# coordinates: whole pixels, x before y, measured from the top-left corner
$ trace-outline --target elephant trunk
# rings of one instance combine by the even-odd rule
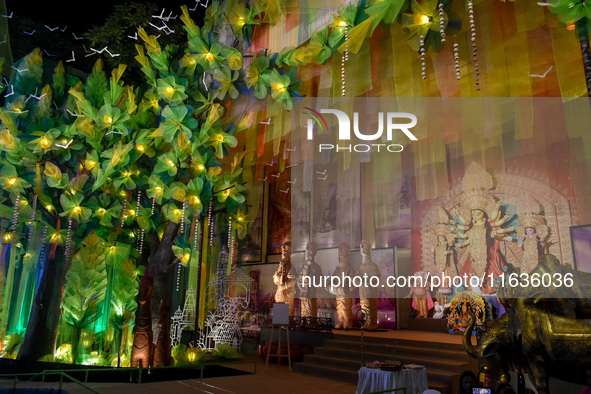
[[[474,328],[476,322],[476,318],[473,312],[467,311],[471,319],[469,324],[463,334],[463,345],[466,351],[470,356],[474,358],[478,358],[478,356],[475,348],[471,341],[471,334]]]

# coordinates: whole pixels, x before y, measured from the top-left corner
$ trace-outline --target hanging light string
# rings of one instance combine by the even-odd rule
[[[182,234],[184,233],[185,225],[186,207],[186,201],[183,201],[182,214],[181,220],[181,224],[180,233]]]
[[[127,198],[125,198],[123,204],[123,206],[121,216],[121,222],[120,227],[122,228],[124,227],[124,223],[127,216],[125,212],[126,212],[127,206]]]
[[[342,96],[345,96],[346,92],[346,84],[345,80],[346,76],[345,67],[345,63],[348,59],[348,23],[345,27],[345,49],[342,56],[341,67],[342,71],[341,75],[342,83]]]
[[[439,10],[440,28],[441,42],[444,43],[446,42],[445,25],[445,20],[443,7],[445,7],[441,1],[439,4]]]
[[[208,213],[208,227],[210,230],[210,234],[209,245],[212,246],[213,246],[213,239],[215,232],[213,228],[212,211],[212,203],[210,200],[209,204]]]
[[[196,251],[198,251],[199,241],[200,226],[200,222],[198,218],[195,218],[196,222],[194,232],[194,241],[193,239],[194,249]]]
[[[458,43],[454,43],[453,46],[454,59],[456,78],[458,80],[460,80],[461,73],[460,71],[459,60]]]
[[[20,195],[17,195],[15,199],[14,211],[13,215],[13,219],[11,229],[13,232],[16,231],[17,223],[19,214],[18,210],[18,206],[20,201]]]
[[[140,228],[139,233],[138,247],[138,251],[142,254],[143,246],[144,234],[144,230]],[[138,191],[138,192],[136,208],[136,220],[139,226],[139,219],[138,221],[141,202],[141,190]]]
[[[228,236],[228,247],[229,255],[228,264],[231,265],[232,263],[233,240],[232,235],[232,217],[233,216],[229,215]]]
[[[32,210],[31,215],[29,220],[30,224],[29,232],[27,242],[28,247],[30,248],[30,245],[33,234],[34,226],[34,222],[36,215],[37,196],[35,195],[32,207]]]
[[[468,0],[468,9],[470,26],[473,57],[473,64],[474,74],[476,86],[477,91],[480,91],[479,74],[479,69],[477,56],[476,35],[476,31],[474,17],[473,8],[473,4],[472,0]]]
[[[181,262],[178,258],[177,260],[178,264],[177,266],[177,270],[176,287],[176,292],[178,293],[180,288],[180,284],[181,268]]]
[[[422,72],[422,79],[426,81],[426,72],[425,53],[424,36],[422,35],[420,36],[419,47],[419,52],[421,60]]]
[[[72,225],[72,221],[71,217],[68,221],[68,228],[66,238],[65,252],[65,256],[66,260],[69,258],[71,249],[71,240],[72,236],[71,231]]]
[[[42,233],[41,239],[41,243],[39,260],[39,264],[43,264],[44,259],[46,250],[46,238],[48,230],[48,226],[46,225]]]

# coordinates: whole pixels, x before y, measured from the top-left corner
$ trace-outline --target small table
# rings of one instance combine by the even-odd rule
[[[362,367],[357,374],[359,374],[356,394],[365,394],[374,392],[378,392],[395,388],[406,388],[406,394],[422,394],[428,387],[427,373],[424,367],[417,366],[411,369],[403,369],[399,371],[385,371],[372,368]]]

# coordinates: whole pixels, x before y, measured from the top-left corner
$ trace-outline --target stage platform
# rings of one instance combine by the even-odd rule
[[[405,364],[424,365],[427,370],[429,387],[438,390],[442,393],[453,393],[457,391],[459,376],[466,370],[477,371],[477,364],[475,360],[468,356],[462,344],[462,336],[439,332],[407,330],[390,330],[364,331],[362,345],[361,330],[333,330],[331,339],[326,339],[321,346],[314,347],[313,354],[304,355],[304,362],[293,364],[296,372],[317,376],[329,377],[336,380],[356,384],[357,380],[357,372],[362,365],[372,361],[383,361],[395,359]]]

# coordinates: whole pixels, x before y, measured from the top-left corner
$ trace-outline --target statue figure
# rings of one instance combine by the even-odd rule
[[[492,176],[482,167],[473,162],[467,169],[463,182],[464,196],[459,210],[455,207],[452,212],[458,221],[451,218],[450,222],[458,231],[456,236],[463,240],[458,246],[465,249],[459,260],[461,268],[460,274],[465,275],[483,277],[496,276],[500,275],[505,264],[504,259],[499,250],[501,240],[511,239],[505,234],[516,230],[512,227],[502,227],[511,217],[510,213],[502,217],[500,210],[502,203],[494,201],[493,197],[486,190],[491,189],[493,185]],[[492,293],[496,290],[490,286],[490,280],[485,280],[481,289],[486,293]]]
[[[352,302],[352,294],[351,289],[342,282],[340,287],[331,287],[328,291],[336,296],[337,306],[337,316],[338,322],[335,326],[336,329],[350,329],[353,327]],[[350,249],[348,244],[342,243],[339,247],[339,263],[333,275],[340,278],[347,277],[352,278],[356,273],[349,263],[349,257]]]
[[[294,300],[292,292],[291,253],[291,242],[285,242],[282,246],[282,259],[273,277],[273,280],[277,288],[275,295],[275,302],[289,304],[289,316],[293,316],[294,308]]]
[[[377,288],[372,286],[362,286],[359,288],[360,302],[361,308],[366,312],[366,321],[362,328],[365,330],[375,330],[378,328],[377,319]],[[365,275],[369,278],[373,276],[380,278],[380,272],[378,266],[371,261],[371,245],[369,241],[363,240],[360,245],[360,249],[362,257],[362,263],[355,275],[363,277]]]
[[[523,251],[523,257],[516,263],[521,273],[531,273],[537,267],[540,257],[545,253],[545,240],[548,236],[549,231],[542,216],[536,213],[540,211],[538,203],[530,198],[527,206],[520,210],[519,219],[521,226],[517,228],[516,232],[519,238],[518,245]]]
[[[153,341],[153,336],[151,314],[151,293],[153,285],[153,276],[147,273],[141,278],[139,289],[138,309],[131,358],[131,367],[136,368],[139,366],[146,368],[151,365]]]
[[[415,282],[415,286],[411,286],[411,290],[405,299],[412,297],[412,308],[418,311],[420,313],[416,316],[419,318],[427,318],[429,310],[433,308],[434,304],[431,295],[427,289],[429,285],[427,280],[422,280],[426,278],[427,272],[420,271],[413,274],[416,278],[421,277],[422,279],[417,279]]]
[[[299,273],[298,281],[297,283],[300,290],[300,313],[301,317],[317,317],[317,310],[316,287],[313,286],[314,281],[314,277],[318,278],[322,276],[322,272],[320,267],[314,260],[317,250],[316,245],[312,242],[308,242],[306,249],[306,261]]]
[[[447,213],[441,207],[439,222],[432,227],[432,232],[436,239],[436,243],[431,249],[433,263],[431,264],[434,268],[428,272],[433,276],[446,277],[452,278],[457,275],[457,271],[454,247],[456,237],[447,223],[448,219]],[[441,306],[445,306],[448,302],[452,294],[451,284],[451,280],[442,280],[441,285],[437,291],[436,297],[437,301]]]

